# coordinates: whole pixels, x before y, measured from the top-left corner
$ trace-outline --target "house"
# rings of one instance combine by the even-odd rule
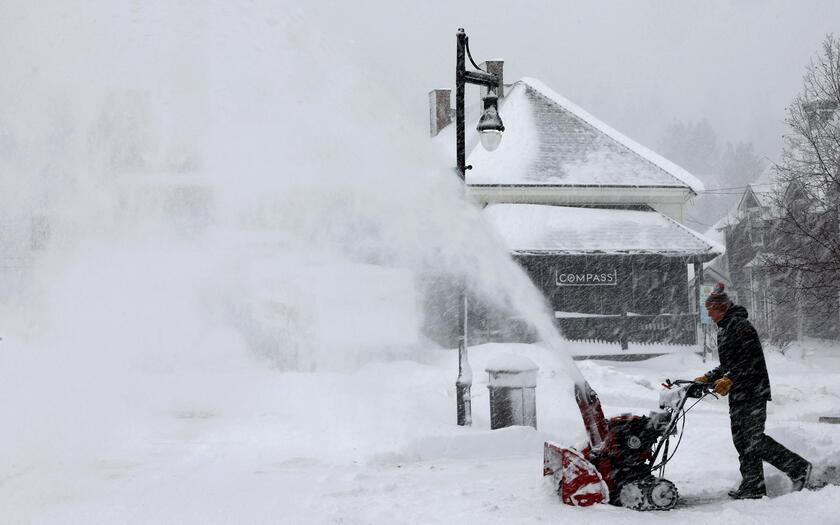
[[[726,248],[725,266],[733,300],[746,307],[750,314],[750,318],[757,330],[764,335],[769,333],[771,313],[771,303],[767,290],[767,275],[763,272],[761,264],[762,258],[768,251],[770,236],[769,231],[773,213],[772,185],[770,181],[771,168],[767,168],[756,182],[747,185],[738,203],[716,226],[723,235]]]
[[[825,229],[825,236],[836,229],[829,213],[822,209],[821,203],[810,203],[803,199],[795,183],[776,189],[772,168],[768,168],[756,182],[748,185],[736,207],[715,226],[724,235],[726,248],[725,261],[734,300],[748,309],[750,318],[761,337],[779,344],[806,336],[817,337],[838,337],[836,317],[837,307],[807,293],[796,293],[795,290],[808,289],[809,274],[773,262],[783,253],[801,250],[800,241],[789,239],[789,228],[781,227],[780,222],[785,211],[796,210],[815,224]],[[836,288],[827,291],[836,297]]]
[[[491,153],[477,146],[475,134],[469,135],[479,115],[467,111],[467,164],[472,166],[466,175],[467,190],[484,209],[485,217],[501,235],[513,255],[544,294],[565,336],[572,339],[593,339],[616,342],[658,342],[692,344],[696,341],[697,315],[690,312],[687,266],[705,263],[723,252],[723,247],[683,225],[688,200],[703,189],[702,183],[682,168],[628,138],[569,101],[536,79],[525,78],[504,87],[498,109],[507,130],[499,148]],[[434,90],[430,95],[431,134],[444,148],[454,144],[448,90]],[[501,62],[487,64],[498,75],[504,70]]]

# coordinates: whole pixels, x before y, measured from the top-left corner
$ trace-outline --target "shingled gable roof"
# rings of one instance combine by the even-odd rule
[[[774,177],[775,173],[773,165],[768,165],[762,172],[757,179],[746,186],[745,191],[738,203],[737,209],[742,210],[748,207],[746,201],[753,200],[755,204],[764,208],[769,212],[775,207],[774,198]]]
[[[556,93],[538,80],[525,78],[512,85],[502,103],[500,112],[506,128],[500,147],[492,153],[476,146],[469,152],[467,162],[474,168],[467,172],[467,184],[474,186],[589,186],[683,188],[697,193],[703,190],[703,184],[684,169],[631,140]]]

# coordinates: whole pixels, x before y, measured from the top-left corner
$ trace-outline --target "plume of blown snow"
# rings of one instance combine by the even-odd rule
[[[66,435],[64,452],[96,447],[89,437],[138,436],[135,422],[149,416],[195,410],[238,412],[253,404],[253,378],[277,368],[304,371],[355,366],[374,359],[418,357],[424,348],[423,309],[437,289],[427,283],[465,281],[471,293],[505,311],[532,319],[543,339],[559,349],[563,344],[545,311],[542,298],[466,200],[451,164],[364,73],[330,44],[304,12],[258,3],[247,9],[231,5],[201,6],[99,2],[42,7],[18,6],[0,25],[16,49],[0,51],[8,66],[0,83],[0,170],[4,175],[0,200],[5,228],[0,241],[10,264],[2,279],[7,334],[0,369],[4,397],[22,401],[0,416],[18,422],[19,433],[6,445],[42,458],[50,435],[60,428]]]

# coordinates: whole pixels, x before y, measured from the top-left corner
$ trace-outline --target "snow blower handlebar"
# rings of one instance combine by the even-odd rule
[[[707,395],[711,395],[716,398],[719,397],[714,394],[714,383],[708,382],[700,382],[693,380],[683,380],[679,379],[675,380],[666,379],[662,386],[670,391],[674,387],[684,387],[686,390],[685,398],[702,398]]]
[[[695,405],[692,405],[686,410],[685,405],[689,398],[697,399],[695,404],[708,395],[718,398],[713,392],[715,384],[693,381],[695,380],[674,380],[666,379],[662,386],[668,390],[660,395],[660,408],[666,409],[670,414],[669,421],[662,432],[661,437],[655,448],[650,462],[652,470],[661,468],[660,477],[664,474],[664,468],[676,451],[682,438],[682,430],[670,457],[668,452],[670,437],[676,433],[677,424],[682,420],[683,429],[685,424],[685,413]],[[655,462],[662,451],[660,462]]]

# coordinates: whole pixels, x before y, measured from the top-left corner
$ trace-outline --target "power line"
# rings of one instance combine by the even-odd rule
[[[697,220],[690,218],[686,218],[687,221],[690,222],[700,225],[708,227],[712,227],[714,225],[707,224]]]
[[[742,185],[744,186],[729,187],[713,188],[705,190],[704,191],[728,190],[730,190],[746,189],[749,185]]]
[[[743,191],[752,186],[756,186],[756,184],[749,184],[741,186],[729,187],[712,188],[706,189],[698,193],[708,193],[727,192],[731,192],[737,190],[736,194]],[[757,193],[768,193],[765,191],[760,191]],[[763,185],[762,183],[758,185]]]

